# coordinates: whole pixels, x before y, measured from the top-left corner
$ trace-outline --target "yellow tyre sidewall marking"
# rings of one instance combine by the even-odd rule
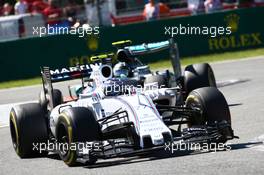
[[[189,95],[186,100],[186,101],[191,100],[196,101],[194,102],[199,102],[196,96],[192,95]]]
[[[73,151],[71,151],[71,150],[70,146],[71,148],[72,138],[72,128],[71,123],[68,117],[65,113],[61,113],[61,118],[62,116],[65,120],[68,126],[67,127],[68,131],[69,143],[69,148],[70,158],[64,162],[67,164],[70,164],[73,160],[75,156],[75,152]]]
[[[15,115],[13,111],[12,111],[10,115],[10,119],[12,122],[15,128],[16,140],[16,150],[15,150],[18,155],[20,154],[19,149],[19,136],[16,120]]]
[[[194,102],[198,102],[199,104],[199,101],[197,97],[198,96],[193,95],[189,95],[186,100],[186,101],[190,100]],[[188,127],[192,126],[188,124]]]

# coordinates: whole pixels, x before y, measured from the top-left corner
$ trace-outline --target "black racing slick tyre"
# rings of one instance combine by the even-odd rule
[[[219,122],[226,121],[231,127],[231,117],[229,107],[225,98],[223,95],[217,88],[213,87],[205,87],[197,89],[196,89],[192,91],[189,95],[186,100],[186,107],[187,107],[200,110],[200,115],[194,116],[192,116],[189,120],[189,127],[194,126],[201,126],[206,124],[209,125],[217,123],[215,122]],[[223,138],[221,138],[221,142],[225,142],[227,136],[223,135]]]
[[[47,121],[45,117],[44,113],[40,105],[36,103],[32,103],[26,104],[16,106],[11,109],[10,116],[10,130],[13,146],[18,156],[22,158],[36,157],[43,156],[47,154],[46,150],[42,152],[38,149],[41,144],[46,144],[48,139],[48,132]]]
[[[60,115],[56,127],[56,138],[59,145],[59,154],[61,158],[68,166],[72,166],[76,165],[78,156],[77,154],[78,150],[71,148],[73,147],[78,148],[78,143],[84,143],[96,141],[100,140],[100,130],[99,125],[95,118],[93,113],[90,109],[82,107],[75,107],[64,110]],[[96,159],[91,157],[89,164],[95,163]]]
[[[159,88],[164,88],[168,87],[168,80],[162,75],[153,75],[151,76],[147,76],[144,82],[144,84],[153,83],[157,83]]]
[[[57,106],[63,103],[63,96],[60,90],[58,89],[53,89],[54,107],[55,106]],[[49,98],[48,100],[49,97],[46,97],[45,99],[45,94],[43,90],[39,93],[39,104],[41,105],[42,109],[46,111],[47,109],[48,102]]]
[[[187,96],[192,90],[199,88],[204,87],[216,87],[216,82],[215,78],[214,73],[211,67],[208,63],[204,63],[200,64],[189,65],[185,68],[184,73],[184,88],[186,92]]]

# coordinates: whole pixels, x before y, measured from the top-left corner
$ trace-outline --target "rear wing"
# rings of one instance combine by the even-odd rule
[[[80,65],[80,66],[65,68],[58,69],[52,70],[49,71],[50,75],[50,79],[52,83],[55,82],[59,82],[63,81],[72,80],[80,78],[89,77],[92,71],[92,69],[90,65]]]
[[[181,74],[181,67],[180,63],[179,52],[178,48],[177,43],[175,43],[173,39],[169,39],[169,40],[159,42],[151,43],[144,43],[140,45],[126,46],[131,44],[131,40],[125,41],[114,42],[115,46],[118,45],[124,46],[124,47],[120,49],[120,46],[118,52],[118,53],[122,54],[126,54],[127,57],[136,57],[142,55],[150,54],[159,52],[165,50],[169,50],[170,58],[173,68],[174,73],[177,79]],[[120,56],[123,57],[123,56],[124,55]]]
[[[82,81],[82,85],[84,84],[84,80],[83,79],[87,77],[90,77],[92,70],[90,66],[91,65],[82,65],[80,66],[73,67],[58,69],[52,70],[48,67],[41,67],[42,82],[43,86],[44,94],[48,94],[50,98],[51,99],[44,99],[50,104],[48,105],[52,110],[54,107],[53,88],[52,83],[60,82],[65,81],[77,79],[81,79]],[[46,98],[46,95],[43,96]]]
[[[48,105],[52,110],[55,106],[54,107],[53,89],[53,83],[77,79],[81,79],[82,85],[82,89],[84,89],[84,83],[85,81],[94,82],[94,85],[98,87],[103,83],[103,81],[109,78],[112,78],[113,71],[112,70],[112,66],[108,64],[98,63],[93,64],[77,66],[75,67],[64,68],[60,69],[52,70],[48,67],[41,67],[41,72],[42,78],[43,88],[45,95],[45,100],[47,101],[49,105]],[[50,99],[46,99],[46,94],[48,94],[49,98]]]
[[[52,109],[54,108],[54,104],[53,91],[52,80],[50,72],[50,68],[48,67],[41,67],[42,82],[43,86],[43,90],[45,95],[44,94],[45,101],[47,101],[49,105],[48,106]],[[46,94],[48,94],[50,98],[48,100]]]

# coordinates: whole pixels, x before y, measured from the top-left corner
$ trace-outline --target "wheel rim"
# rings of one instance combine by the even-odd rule
[[[205,123],[205,118],[203,114],[204,113],[203,110],[202,106],[199,102],[197,98],[198,97],[196,97],[192,95],[190,95],[187,99],[186,107],[188,107],[192,109],[198,110],[200,111],[200,115],[198,117],[198,115],[191,118],[188,120],[190,121],[188,125],[190,128],[193,125],[201,125]]]
[[[67,131],[65,127],[63,126],[65,125],[60,125],[59,130],[58,140],[59,146],[59,151],[61,155],[61,156],[65,157],[69,152],[69,139]],[[65,148],[66,146],[66,150]]]
[[[17,140],[18,140],[15,127],[13,122],[14,121],[10,120],[10,129],[12,142],[14,149],[17,150],[18,146]]]

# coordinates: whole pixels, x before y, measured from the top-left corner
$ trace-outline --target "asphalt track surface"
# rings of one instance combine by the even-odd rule
[[[232,123],[235,134],[241,138],[228,142],[231,146],[231,151],[203,152],[190,153],[180,151],[172,154],[168,151],[161,151],[138,157],[123,158],[100,161],[94,166],[81,166],[69,168],[55,155],[51,155],[47,158],[27,159],[21,160],[15,153],[12,146],[8,127],[0,128],[0,175],[13,174],[36,174],[40,175],[55,174],[61,175],[70,174],[76,175],[81,174],[167,174],[217,174],[221,175],[232,174],[264,174],[264,109],[263,105],[264,93],[264,57],[262,58],[212,64],[218,82],[224,82],[228,80],[237,80],[226,84],[222,83],[220,88],[229,103],[232,117]],[[41,87],[39,86],[32,86],[34,87],[20,88],[0,91],[0,104],[13,103],[36,100],[37,94]]]

